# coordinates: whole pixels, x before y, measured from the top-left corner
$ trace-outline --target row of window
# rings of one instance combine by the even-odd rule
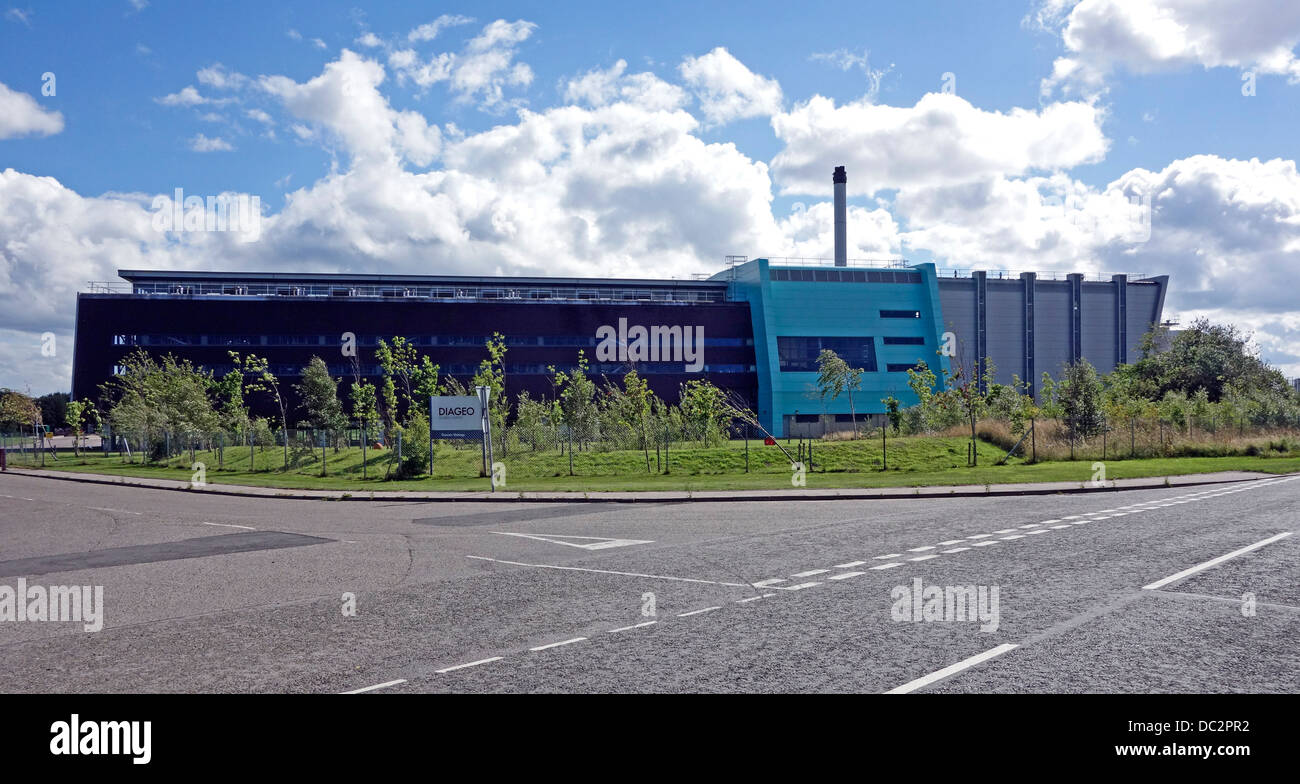
[[[684,362],[635,363],[635,368],[640,375],[681,374],[731,374],[754,373],[756,369],[754,365],[732,364],[705,364],[699,371],[688,371]],[[552,375],[554,371],[574,372],[579,369],[577,363],[506,363],[505,370],[506,375]],[[592,375],[623,376],[629,369],[630,365],[619,363],[588,363],[588,373]],[[440,365],[440,375],[445,376],[465,377],[474,375],[479,369],[478,365],[456,363]],[[269,365],[270,372],[282,379],[300,377],[303,369],[302,365],[279,363]],[[329,363],[327,367],[331,375],[340,378],[352,378],[355,372],[352,365],[344,363]],[[211,372],[219,378],[235,370],[234,364],[226,363],[210,364],[202,363],[198,366]],[[381,376],[383,372],[381,365],[370,363],[360,363],[359,368],[360,375],[367,378]],[[125,367],[115,364],[111,371],[115,376],[125,373]]]
[[[337,285],[279,285],[248,283],[180,283],[170,282],[144,283],[136,282],[132,293],[141,294],[266,296],[321,297],[366,297],[440,299],[530,300],[534,301],[553,300],[599,301],[604,300],[647,302],[652,301],[675,302],[722,302],[725,294],[720,290],[676,290],[641,288],[613,289],[515,288],[411,286]]]
[[[896,270],[859,270],[837,269],[783,269],[775,268],[770,271],[771,280],[776,281],[882,283],[896,283],[919,284],[923,279],[920,272]]]
[[[208,334],[119,334],[112,337],[112,344],[120,346],[206,346],[227,347],[250,346],[341,346],[343,335],[230,335]],[[596,347],[599,342],[595,337],[567,335],[543,336],[508,335],[505,340],[508,347]],[[433,347],[483,347],[489,336],[449,335],[404,335],[414,346]],[[717,348],[736,348],[753,345],[752,339],[735,337],[705,337],[703,346]],[[359,346],[377,346],[380,335],[356,335],[355,344]],[[392,336],[383,336],[384,340],[391,344]]]

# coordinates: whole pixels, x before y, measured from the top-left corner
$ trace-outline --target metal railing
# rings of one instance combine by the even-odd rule
[[[279,284],[239,283],[168,282],[127,284],[99,281],[88,281],[88,292],[95,294],[126,294],[172,296],[225,296],[422,299],[524,302],[567,301],[678,302],[722,302],[726,296],[720,285],[717,290],[641,288],[573,287],[558,288],[479,285],[471,286],[324,285],[320,284],[283,285]]]

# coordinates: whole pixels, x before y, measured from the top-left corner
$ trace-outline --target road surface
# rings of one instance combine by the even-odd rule
[[[89,633],[77,622],[0,621],[0,692],[24,692],[1289,692],[1300,688],[1300,475],[1208,486],[1076,495],[919,500],[632,504],[386,503],[254,499],[75,483],[0,473],[0,586],[103,586],[103,629]],[[985,599],[959,612],[955,596]]]

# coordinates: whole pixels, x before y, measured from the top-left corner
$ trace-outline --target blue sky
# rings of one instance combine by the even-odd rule
[[[69,356],[29,362],[45,331],[70,338],[75,293],[89,279],[111,279],[117,267],[155,267],[680,275],[717,268],[723,255],[829,255],[829,173],[834,164],[850,167],[850,239],[858,256],[901,255],[959,268],[1150,272],[1172,275],[1167,315],[1228,319],[1252,331],[1265,357],[1300,376],[1300,318],[1288,295],[1300,281],[1300,185],[1294,165],[1300,90],[1300,11],[1279,0],[1053,0],[1001,3],[383,3],[176,3],[121,0],[6,4],[0,0],[0,294],[0,386],[66,389]],[[147,226],[156,195],[257,195],[264,219],[257,238],[161,235]],[[1116,230],[1127,199],[1150,205],[1149,239]],[[54,95],[42,94],[46,73],[54,74]]]

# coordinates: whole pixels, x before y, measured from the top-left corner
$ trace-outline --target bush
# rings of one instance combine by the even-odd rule
[[[402,431],[402,458],[397,471],[398,479],[408,479],[427,474],[430,441],[429,436],[429,420],[421,411],[411,416]]]

